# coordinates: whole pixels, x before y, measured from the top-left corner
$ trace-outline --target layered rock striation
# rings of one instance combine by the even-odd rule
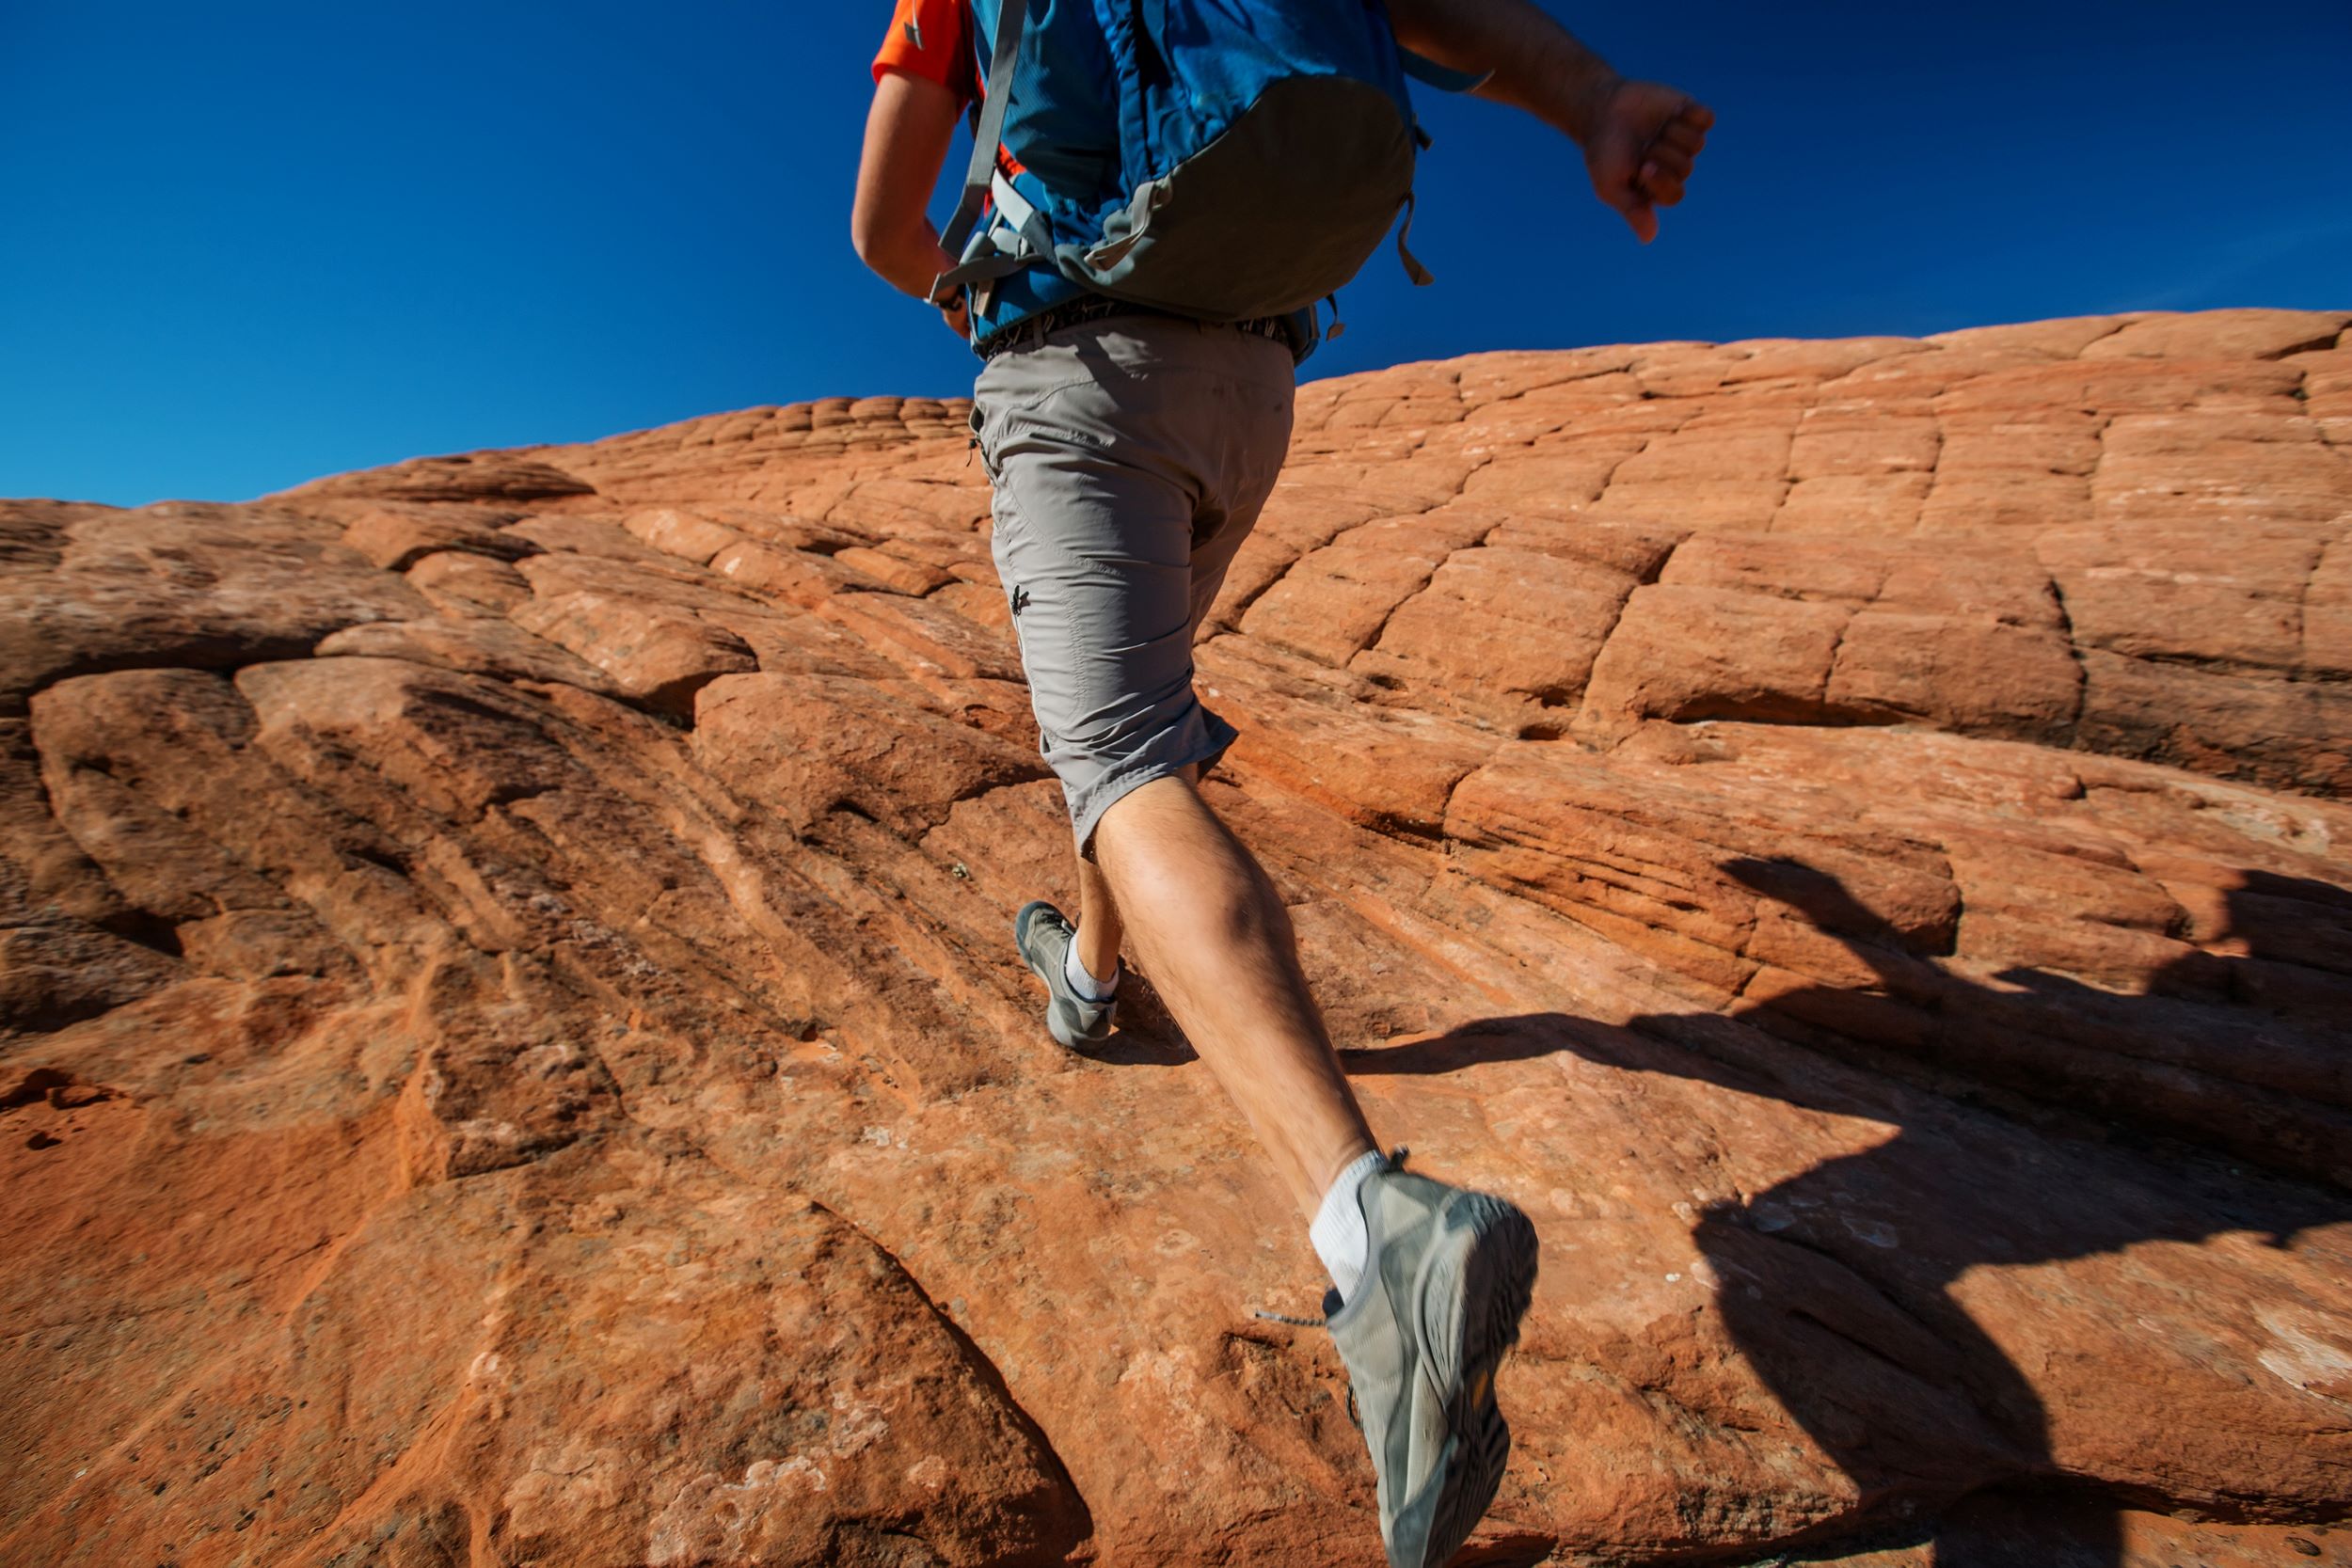
[[[1348,1563],[1377,1560],[1370,1472],[1328,1339],[1256,1315],[1308,1310],[1322,1283],[1295,1219],[1215,1085],[1143,988],[1098,1055],[1056,1048],[1008,936],[1020,902],[1070,892],[1066,820],[1038,752],[961,403],[886,398],[747,411],[583,445],[402,463],[241,505],[0,502],[0,1200],[10,1243],[0,1267],[0,1561],[377,1565]],[[1520,1564],[1871,1554],[1859,1562],[2351,1560],[2352,1275],[2352,314],[2250,310],[2058,321],[1909,339],[1664,344],[1474,356],[1308,385],[1285,481],[1235,567],[1200,655],[1201,683],[1246,735],[1206,790],[1273,871],[1374,1124],[1432,1169],[1507,1194],[1535,1216],[1546,1250],[1524,1343],[1502,1380],[1518,1446],[1472,1561]]]

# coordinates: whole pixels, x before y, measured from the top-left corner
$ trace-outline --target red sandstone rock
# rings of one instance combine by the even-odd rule
[[[1375,1560],[1371,1476],[1327,1338],[1255,1316],[1319,1294],[1312,1254],[1230,1108],[1141,984],[1097,1058],[1054,1047],[1008,935],[1020,902],[1070,893],[1066,818],[1039,758],[960,402],[877,397],[733,413],[577,447],[418,460],[242,506],[0,504],[0,1560],[93,1564],[1325,1563]],[[1374,1123],[1433,1169],[1508,1194],[1537,1217],[1545,1262],[1520,1354],[1502,1374],[1518,1446],[1473,1561],[1522,1563],[1783,1555],[1893,1568],[1967,1559],[2233,1565],[2335,1559],[2352,1465],[2352,372],[2341,313],[2237,311],[2026,324],[1909,340],[1644,345],[1415,365],[1303,388],[1292,465],[1211,617],[1200,684],[1245,734],[1206,791],[1267,863]]]
[[[505,531],[498,524],[512,519],[512,515],[482,515],[479,508],[366,505],[344,531],[342,542],[368,558],[375,566],[403,571],[435,551],[458,551],[509,561],[532,552],[537,546],[527,539]]]
[[[406,580],[437,609],[462,617],[482,613],[501,614],[532,596],[529,581],[506,563],[464,551],[437,551],[419,557],[407,569]]]
[[[377,570],[341,541],[342,526],[329,518],[266,504],[240,509],[171,501],[134,512],[85,511],[71,515],[39,513],[22,521],[46,569],[0,579],[0,712],[22,713],[28,694],[49,683],[83,672],[147,665],[227,669],[258,659],[299,656],[332,630],[370,621],[411,619],[431,610],[398,576]]]

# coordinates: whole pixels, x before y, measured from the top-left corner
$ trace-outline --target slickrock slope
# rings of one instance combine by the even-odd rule
[[[1037,753],[961,404],[879,398],[750,411],[580,446],[416,461],[240,505],[0,504],[1,1121],[0,1562],[48,1565],[1331,1564],[1376,1561],[1371,1477],[1328,1338],[1252,1314],[1311,1311],[1322,1283],[1301,1231],[1213,1084],[1144,990],[1099,1058],[1059,1052],[1008,941],[1019,903],[1069,891],[1064,821]],[[1234,571],[1200,667],[1247,737],[1208,788],[1277,874],[1375,1124],[1428,1167],[1506,1193],[1535,1214],[1546,1250],[1534,1310],[1502,1387],[1519,1441],[1475,1562],[1715,1561],[2352,1563],[2352,315],[2234,311],[2039,323],[1914,340],[1670,344],[1480,356],[1309,385],[1286,482]]]

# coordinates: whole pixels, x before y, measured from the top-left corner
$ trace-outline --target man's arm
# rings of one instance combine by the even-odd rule
[[[1657,233],[1656,207],[1677,204],[1714,116],[1686,94],[1656,83],[1625,80],[1530,0],[1390,0],[1392,26],[1401,44],[1442,65],[1474,74],[1492,72],[1478,95],[1530,112],[1581,144],[1597,194],[1623,216],[1645,244]]]
[[[930,299],[934,279],[957,263],[944,249],[925,210],[951,146],[961,107],[956,96],[941,85],[901,71],[886,71],[879,77],[866,126],[851,216],[851,239],[861,260],[897,288],[918,298]],[[941,307],[949,325],[963,335],[969,327],[961,294]]]

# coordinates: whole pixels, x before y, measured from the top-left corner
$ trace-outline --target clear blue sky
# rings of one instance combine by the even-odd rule
[[[847,198],[886,0],[351,5],[0,0],[0,493],[135,503],[165,498],[243,499],[322,474],[437,451],[591,437],[722,409],[835,394],[964,392],[974,361],[924,310],[864,273],[846,242]],[[1721,121],[1686,202],[1646,251],[1591,198],[1573,148],[1493,105],[1422,95],[1436,147],[1423,162],[1415,245],[1439,282],[1414,292],[1384,254],[1343,297],[1350,332],[1311,365],[1316,375],[1474,350],[1665,339],[1900,332],[2130,308],[2352,307],[2352,6],[2334,0],[2245,5],[2120,3],[1548,4],[1624,71],[1676,82],[1712,103]]]

